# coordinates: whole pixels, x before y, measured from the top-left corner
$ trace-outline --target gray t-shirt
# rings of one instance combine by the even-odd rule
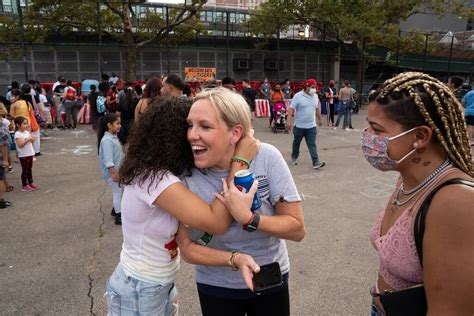
[[[288,167],[280,152],[273,145],[262,143],[259,152],[250,164],[250,168],[259,182],[258,190],[262,201],[262,207],[257,211],[262,215],[270,216],[275,214],[274,205],[282,199],[289,202],[301,201],[300,197]],[[288,273],[290,265],[285,241],[276,237],[257,231],[249,233],[243,230],[240,224],[233,222],[227,232],[223,235],[215,235],[207,246],[218,249],[229,251],[238,251],[251,255],[259,265],[267,264],[278,260],[283,274]],[[183,178],[184,183],[194,192],[210,204],[213,199],[213,193],[222,191],[222,178],[227,178],[228,170],[219,171],[206,169],[205,170],[193,169],[192,176]],[[247,289],[240,272],[232,270],[228,267],[214,267],[196,265],[196,282],[204,284],[235,289]],[[189,227],[188,232],[192,241],[198,241],[205,233]]]

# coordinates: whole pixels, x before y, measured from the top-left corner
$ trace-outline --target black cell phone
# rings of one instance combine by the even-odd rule
[[[269,289],[283,285],[283,280],[279,264],[278,262],[274,262],[269,264],[260,266],[260,272],[254,273],[253,280],[253,285],[255,293],[259,294]]]

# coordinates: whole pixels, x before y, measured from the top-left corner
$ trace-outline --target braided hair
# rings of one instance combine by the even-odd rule
[[[381,87],[369,95],[369,102],[375,102],[382,106],[386,115],[408,129],[423,125],[430,127],[435,135],[435,139],[443,148],[450,160],[459,168],[471,176],[474,176],[474,166],[470,149],[469,138],[462,105],[448,87],[440,81],[426,74],[418,72],[405,72],[385,81]]]

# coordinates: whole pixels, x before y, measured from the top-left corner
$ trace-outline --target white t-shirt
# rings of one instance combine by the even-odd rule
[[[181,181],[176,177],[168,172],[161,181],[157,180],[150,186],[150,181],[146,180],[141,186],[136,183],[125,186],[122,199],[122,220],[123,242],[120,262],[127,275],[142,281],[158,284],[168,284],[174,282],[179,268],[179,252],[176,237],[179,223],[177,219],[153,203],[160,194],[171,185]]]
[[[16,139],[19,139],[26,140],[31,136],[29,132],[27,131],[22,132],[18,131],[16,132],[14,137],[15,137],[16,148],[18,155],[19,158],[21,158],[35,155],[35,152],[33,146],[31,142],[28,142],[25,146],[21,147],[19,147],[16,141]]]
[[[39,95],[40,102],[42,107],[45,112],[50,112],[50,108],[49,106],[45,106],[46,103],[48,103],[48,100],[46,96],[42,94]]]

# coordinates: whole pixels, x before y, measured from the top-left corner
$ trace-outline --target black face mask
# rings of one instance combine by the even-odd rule
[[[281,90],[279,89],[275,89],[276,92],[279,92]]]

